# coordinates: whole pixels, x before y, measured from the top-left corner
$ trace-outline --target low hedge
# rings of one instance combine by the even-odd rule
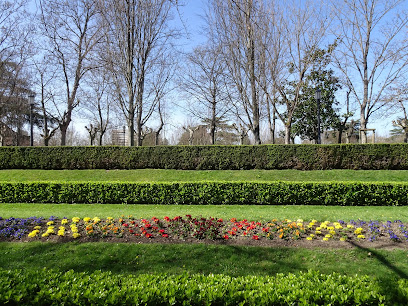
[[[298,305],[373,305],[393,304],[395,302],[408,302],[407,293],[407,281],[398,281],[398,288],[391,297],[389,293],[384,294],[379,282],[366,276],[346,276],[335,273],[325,275],[314,271],[302,272],[295,274],[279,274],[270,277],[258,276],[233,277],[222,275],[206,275],[194,274],[172,275],[159,274],[127,275],[99,271],[91,272],[58,272],[46,269],[37,271],[9,270],[0,270],[0,303],[8,305],[164,305]]]
[[[334,169],[395,169],[399,170],[408,169],[408,144],[368,144],[364,145],[349,144],[345,145],[271,145],[249,146],[167,146],[143,147],[0,147],[0,169],[137,169],[144,168],[167,169],[228,169],[232,170],[241,169],[294,169],[311,170]]]
[[[117,182],[113,183],[95,182],[5,182],[0,184],[0,203],[104,203],[151,204],[183,204],[208,205],[227,204],[290,205],[311,205],[376,206],[389,206],[408,205],[408,184],[402,183],[373,183],[351,182],[212,182],[160,183],[135,183]]]

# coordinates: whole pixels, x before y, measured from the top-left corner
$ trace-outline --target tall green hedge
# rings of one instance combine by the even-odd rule
[[[396,183],[326,182],[270,182],[266,183],[250,182],[214,182],[170,183],[130,183],[54,182],[50,183],[37,182],[22,183],[0,183],[0,203],[19,203],[23,202],[44,203],[103,203],[152,204],[170,204],[213,205],[222,204],[231,205],[238,204],[279,205],[332,205],[355,206],[385,206],[408,205],[408,184]]]
[[[350,144],[346,145],[271,145],[249,146],[167,146],[145,147],[0,147],[0,169],[137,169],[144,168],[167,169],[228,169],[232,170],[247,169],[289,169],[312,170],[337,169],[393,169],[404,170],[408,169],[408,144],[369,144],[363,145]]]

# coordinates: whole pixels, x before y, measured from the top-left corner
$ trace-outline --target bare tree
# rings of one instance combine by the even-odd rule
[[[186,93],[185,97],[189,100],[187,108],[192,115],[209,124],[211,141],[212,146],[216,141],[216,131],[220,119],[224,118],[230,109],[229,103],[230,97],[225,80],[225,64],[223,61],[220,48],[208,45],[195,48],[192,53],[188,54],[186,66],[181,70],[180,85],[181,90]]]
[[[39,57],[33,60],[33,69],[35,77],[35,82],[39,87],[39,95],[37,95],[39,101],[39,105],[41,118],[41,122],[40,127],[42,131],[40,135],[43,140],[44,146],[48,146],[50,139],[54,136],[56,132],[59,128],[58,123],[58,118],[55,118],[52,112],[52,105],[54,104],[55,94],[56,93],[55,84],[54,80],[56,72],[54,67],[49,60],[47,56],[43,55],[42,57]]]
[[[400,0],[349,0],[345,1],[332,1],[332,5],[335,9],[338,26],[335,33],[339,39],[339,47],[336,53],[336,60],[337,66],[343,74],[346,80],[351,86],[352,93],[360,108],[360,123],[362,129],[366,129],[370,117],[376,112],[384,107],[385,101],[382,97],[386,88],[398,79],[407,68],[408,56],[408,45],[403,37],[408,21],[406,6],[406,1]],[[363,132],[361,142],[367,143],[367,136]]]
[[[91,71],[85,81],[86,88],[83,95],[84,99],[82,108],[86,117],[89,117],[94,126],[94,128],[97,132],[98,136],[98,145],[102,146],[104,136],[110,123],[110,119],[111,105],[114,100],[113,90],[112,85],[108,79],[109,75],[103,66]]]
[[[223,55],[227,65],[229,74],[236,91],[236,99],[240,102],[235,105],[237,109],[236,114],[242,122],[246,122],[254,137],[256,145],[261,143],[260,135],[261,103],[260,89],[257,79],[259,79],[259,68],[257,64],[259,57],[257,50],[258,40],[260,36],[258,32],[262,30],[257,22],[262,15],[261,5],[261,1],[253,0],[212,0],[210,3],[210,9],[207,17],[207,21],[215,39],[222,45]]]
[[[273,110],[283,123],[285,127],[285,144],[289,144],[292,138],[291,129],[293,118],[295,111],[301,102],[302,90],[307,73],[313,69],[317,69],[328,64],[330,55],[334,47],[330,45],[325,49],[321,47],[324,41],[327,37],[327,31],[329,24],[329,20],[323,8],[317,3],[311,1],[307,1],[300,7],[296,1],[285,2],[285,12],[276,5],[275,10],[268,12],[271,17],[272,24],[268,27],[271,37],[265,41],[269,44],[266,47],[267,53],[270,83],[266,82],[262,87],[267,97],[268,104],[272,101]],[[278,108],[278,102],[284,108]]]
[[[95,46],[100,40],[100,28],[97,22],[96,0],[78,0],[74,1],[66,0],[40,0],[42,30],[48,41],[50,54],[58,67],[58,76],[64,88],[63,103],[56,102],[55,106],[58,113],[59,128],[61,133],[61,145],[66,145],[66,136],[68,128],[72,120],[72,114],[74,110],[79,104],[79,100],[77,96],[81,81],[86,73],[93,67],[90,58],[91,53]]]
[[[178,1],[164,0],[148,0],[144,1],[138,0],[125,1],[101,0],[100,5],[103,17],[103,21],[106,32],[106,55],[105,59],[112,75],[121,109],[126,119],[128,131],[127,135],[129,145],[133,147],[135,135],[137,145],[142,145],[142,137],[143,127],[154,111],[160,98],[155,95],[157,91],[149,81],[163,81],[158,75],[163,67],[163,59],[170,56],[169,45],[174,33],[168,26],[172,9],[178,5]]]
[[[24,22],[30,20],[30,15],[26,13],[25,9],[28,1],[24,0],[17,0],[15,1],[0,1],[0,119],[4,124],[13,125],[17,128],[17,135],[20,134],[28,108],[27,96],[31,93],[30,86],[30,79],[27,70],[27,60],[31,53],[31,36],[32,28]],[[3,128],[0,131],[0,137],[3,137],[2,132],[6,126],[2,124]],[[18,142],[19,136],[16,137]]]
[[[397,132],[402,132],[404,135],[404,142],[407,143],[408,141],[408,88],[408,84],[406,78],[400,81],[402,82],[397,82],[393,85],[388,88],[386,92],[385,99],[387,106],[386,114],[402,113],[402,116],[397,117],[396,119],[392,121],[392,125],[395,127]]]

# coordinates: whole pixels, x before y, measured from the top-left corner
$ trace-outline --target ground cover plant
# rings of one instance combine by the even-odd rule
[[[177,276],[159,275],[143,275],[122,277],[99,271],[89,274],[70,271],[63,273],[47,270],[31,272],[13,271],[0,271],[0,286],[5,294],[0,297],[0,302],[7,303],[11,302],[24,304],[45,305],[53,304],[76,305],[92,304],[103,305],[131,304],[138,305],[284,305],[296,304],[301,305],[319,304],[342,305],[357,305],[380,304],[386,301],[386,296],[382,294],[380,285],[366,277],[349,277],[336,274],[324,275],[311,271],[304,273],[284,275],[280,274],[269,277],[256,277],[250,276],[234,278],[222,275],[181,275]],[[399,286],[402,290],[398,297],[404,297],[406,282],[398,282]],[[12,281],[13,287],[8,287]]]

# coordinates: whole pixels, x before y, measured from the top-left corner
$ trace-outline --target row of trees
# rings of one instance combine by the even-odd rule
[[[58,134],[61,146],[66,144],[67,132],[75,114],[88,118],[87,130],[93,143],[97,136],[100,145],[116,114],[126,125],[127,143],[132,146],[142,144],[147,135],[153,136],[154,144],[159,144],[162,132],[169,119],[169,110],[177,105],[201,122],[196,125],[183,127],[190,144],[195,132],[207,133],[210,144],[229,142],[243,143],[249,131],[255,144],[261,144],[261,127],[267,125],[269,133],[268,141],[274,143],[279,135],[277,129],[278,121],[284,127],[283,138],[285,143],[293,143],[295,135],[314,142],[318,139],[316,89],[321,89],[321,130],[336,131],[339,142],[343,133],[359,125],[364,131],[373,115],[398,112],[404,115],[393,122],[395,126],[408,133],[406,109],[407,93],[408,46],[406,1],[398,0],[297,1],[259,0],[209,0],[205,15],[207,41],[189,53],[181,52],[177,42],[184,32],[174,27],[174,18],[180,18],[179,12],[182,3],[177,0],[135,0],[125,1],[103,0],[38,0],[36,12],[27,23],[27,0],[9,1],[0,0],[0,29],[2,39],[0,43],[0,121],[18,130],[22,129],[28,117],[29,109],[27,97],[35,91],[37,104],[34,114],[44,145],[48,145],[51,138]],[[361,142],[367,142],[363,132]],[[358,116],[358,120],[349,121],[354,116]],[[339,97],[341,89],[346,93]]]

